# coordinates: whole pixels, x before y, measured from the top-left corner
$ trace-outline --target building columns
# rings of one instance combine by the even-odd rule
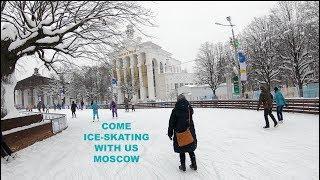
[[[137,55],[138,65],[137,63],[139,74],[139,79],[140,91],[140,95],[141,101],[144,101],[146,98],[146,91],[144,86],[143,71],[142,72],[143,64],[143,57],[141,53]]]
[[[137,99],[137,94],[136,90],[137,92],[136,85],[135,72],[135,68],[136,64],[134,62],[134,55],[131,55],[130,58],[130,62],[131,78],[132,82],[133,94],[133,101],[136,101]]]
[[[24,97],[24,90],[20,90],[21,92],[21,103],[23,108],[25,108]]]
[[[152,62],[147,64],[146,63],[147,68],[147,72],[148,84],[148,90],[149,98],[150,100],[155,99],[154,78]]]
[[[149,100],[153,100],[156,98],[155,87],[155,82],[154,75],[159,73],[159,67],[152,64],[152,57],[148,57],[148,59],[143,59],[145,58],[144,53],[139,53],[137,54],[132,54],[128,56],[124,57],[120,59],[116,62],[116,67],[118,83],[118,87],[119,87],[123,84],[123,85],[127,85],[129,81],[131,81],[133,88],[132,98],[135,102],[138,98],[137,89],[135,89],[139,83],[140,89],[140,99],[141,101],[145,101],[148,97]],[[118,99],[118,103],[122,102],[123,98],[123,94],[119,88],[118,91],[118,97],[122,96],[121,101],[119,97]],[[124,78],[122,83],[121,81],[121,71],[123,71]],[[147,76],[146,78],[144,73],[145,69],[146,66]],[[123,60],[123,66],[120,66],[121,62],[119,61]],[[138,67],[138,72],[136,72],[136,67]],[[131,80],[129,75],[129,74],[131,74]],[[127,93],[125,93],[125,94],[127,98]],[[137,74],[139,78],[135,78],[137,77]]]
[[[121,72],[119,65],[117,69],[116,68],[117,76],[117,89],[118,93],[116,94],[118,94],[117,101],[119,102],[117,102],[118,104],[123,102],[123,95],[121,89],[122,82],[121,81],[121,75],[120,70]]]

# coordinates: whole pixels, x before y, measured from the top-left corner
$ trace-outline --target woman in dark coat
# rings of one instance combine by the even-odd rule
[[[197,146],[197,140],[192,117],[193,111],[193,110],[190,104],[182,94],[178,96],[177,101],[175,105],[175,107],[172,111],[169,122],[168,133],[169,138],[172,140],[172,135],[173,137],[173,142],[174,152],[179,153],[181,165],[180,164],[179,169],[184,171],[186,170],[185,159],[185,153],[188,152],[191,160],[191,163],[190,168],[197,170],[196,160],[194,152]],[[193,137],[194,141],[190,144],[180,147],[179,146],[177,140],[176,133],[178,132],[179,133],[184,131],[188,129],[186,128],[189,128]],[[190,115],[190,124],[189,121],[189,113]]]

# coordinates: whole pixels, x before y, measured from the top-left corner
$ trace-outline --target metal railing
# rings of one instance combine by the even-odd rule
[[[31,112],[33,111],[22,111],[20,112],[27,115],[42,114],[43,117],[42,121],[51,121],[52,125],[52,132],[55,134],[59,132],[60,132],[68,127],[67,123],[67,119],[65,114],[51,113]]]
[[[240,109],[245,109],[256,110],[258,105],[258,100],[208,100],[206,101],[189,101],[194,108],[219,108]],[[288,106],[283,109],[284,113],[285,112],[306,113],[311,114],[319,114],[319,99],[286,99]],[[150,102],[148,103],[139,103],[135,105],[135,108],[173,108],[175,104],[175,102]],[[119,104],[118,107],[120,109],[124,108],[124,104]],[[275,110],[276,105],[274,103],[274,107],[273,109]]]
[[[43,120],[50,120],[52,124],[52,132],[55,134],[62,131],[68,127],[67,123],[67,119],[65,114],[51,113],[42,113],[43,115]]]

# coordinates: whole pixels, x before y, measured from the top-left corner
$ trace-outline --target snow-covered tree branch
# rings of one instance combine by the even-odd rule
[[[12,76],[16,68],[17,61],[24,56],[35,55],[41,60],[48,69],[54,69],[56,63],[69,62],[73,59],[85,58],[99,61],[101,57],[94,46],[103,46],[105,50],[112,48],[117,48],[122,42],[123,33],[126,25],[130,24],[140,31],[142,26],[153,26],[152,15],[151,11],[141,6],[139,2],[117,1],[1,1],[1,78],[2,88],[9,84],[14,87],[15,84]],[[7,91],[9,94],[14,92]]]

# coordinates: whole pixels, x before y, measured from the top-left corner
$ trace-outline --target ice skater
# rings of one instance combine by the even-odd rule
[[[48,105],[44,106],[46,107],[46,113],[49,113],[49,110],[50,106]]]
[[[261,90],[261,94],[260,94],[258,106],[257,110],[258,112],[261,105],[262,104],[263,104],[264,110],[264,116],[266,124],[267,125],[262,128],[269,128],[269,124],[268,115],[270,116],[274,123],[274,127],[276,127],[278,123],[277,122],[275,118],[272,113],[273,102],[272,98],[273,99],[272,95],[262,84],[260,88]]]
[[[124,101],[125,109],[126,112],[129,112],[129,102],[128,98],[125,97]]]
[[[131,103],[132,108],[131,108],[133,113],[134,110],[135,112],[135,102],[132,98]]]
[[[112,110],[112,118],[113,116],[113,119],[115,114],[117,118],[118,117],[117,112],[117,105],[113,99],[110,104],[110,108],[109,106],[110,110]]]
[[[75,114],[77,106],[75,102],[73,100],[72,102],[71,108],[72,114],[72,118],[76,118],[76,112]]]
[[[45,112],[46,107],[44,103],[45,102],[42,102],[42,106],[41,104],[43,112]]]
[[[281,123],[283,122],[283,117],[282,113],[284,105],[286,107],[287,107],[287,103],[280,90],[276,87],[274,88],[275,96],[275,101],[277,106],[277,110],[276,108],[277,112],[278,122]]]
[[[177,99],[177,101],[173,110],[172,111],[169,122],[168,133],[170,140],[172,140],[172,135],[173,137],[173,142],[174,152],[179,153],[181,166],[180,164],[179,169],[186,172],[185,158],[185,154],[187,151],[190,157],[191,161],[190,169],[197,170],[196,158],[194,152],[197,147],[197,140],[194,125],[193,118],[192,120],[193,109],[190,104],[186,99],[184,95],[180,94]],[[185,132],[188,128],[189,129],[191,133],[193,139],[192,143],[183,146],[179,146],[177,138],[177,133]]]
[[[82,99],[80,106],[81,104],[81,110],[83,110],[84,104],[83,100]]]
[[[40,100],[37,105],[37,108],[40,113],[41,111],[42,102]]]
[[[97,116],[97,120],[99,121],[99,117],[98,112],[99,107],[96,100],[94,103],[92,100],[91,105],[91,107],[93,111],[93,123],[94,121],[96,116]]]

